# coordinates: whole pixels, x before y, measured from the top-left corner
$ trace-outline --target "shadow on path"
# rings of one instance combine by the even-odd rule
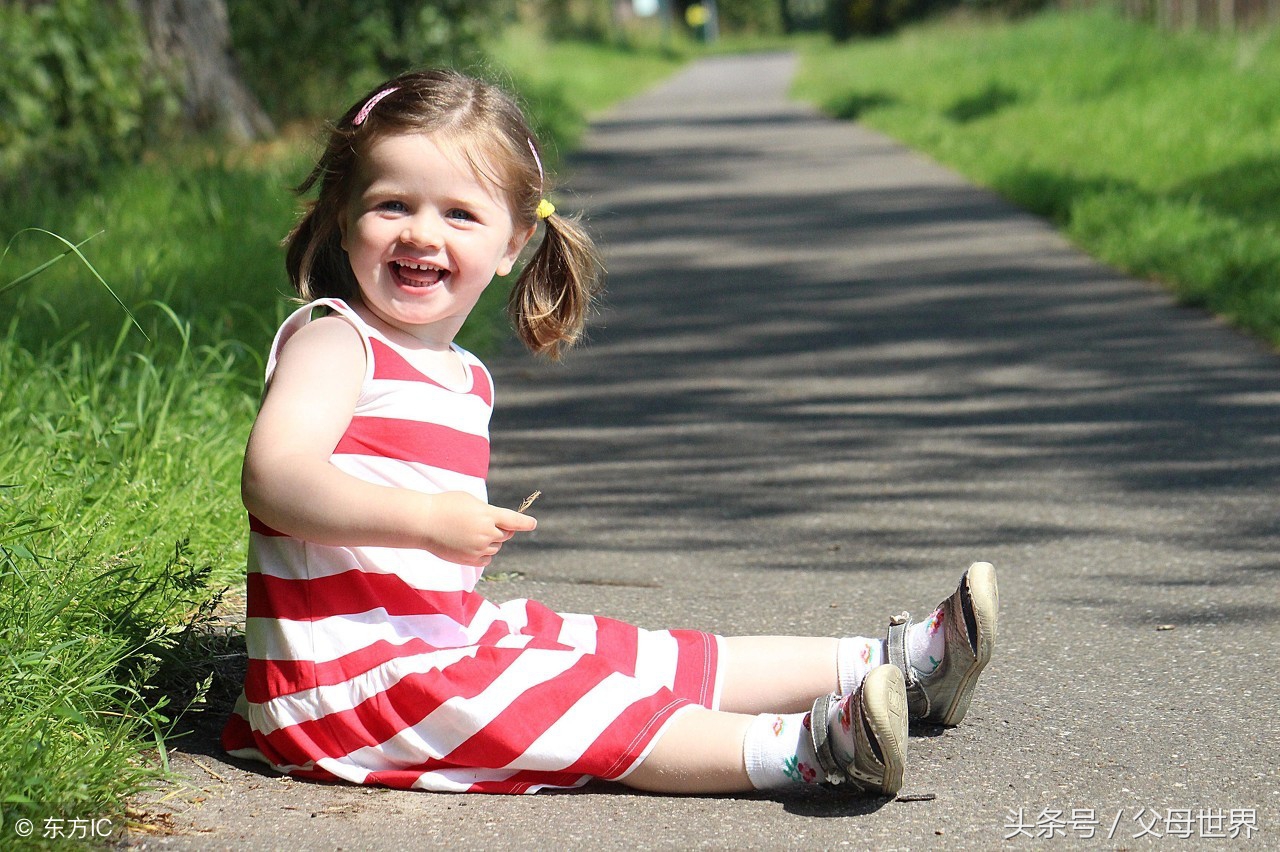
[[[872,134],[784,105],[732,111],[712,88],[704,119],[698,92],[683,92],[685,110],[666,110],[670,92],[597,124],[572,181],[611,258],[608,304],[586,347],[563,369],[513,369],[495,420],[498,467],[562,460],[573,485],[556,510],[607,512],[609,530],[634,530],[600,546],[735,552],[743,536],[713,532],[726,526],[769,527],[774,547],[747,560],[770,567],[889,568],[935,565],[940,552],[1115,536],[1217,554],[1202,580],[1220,582],[1237,568],[1274,572],[1280,560],[1260,557],[1277,543],[1276,485],[1280,483],[1280,390],[1275,357],[1196,311],[1177,308],[1155,287],[1128,280],[1082,257],[1037,221]],[[827,536],[857,541],[859,557],[815,562],[804,550],[812,519],[826,509],[846,516]],[[645,535],[655,517],[676,518],[689,535]],[[1250,620],[1278,614],[1267,604],[1222,615]],[[858,520],[869,512],[887,519],[870,530]],[[1185,521],[1150,523],[1159,512]],[[723,74],[733,75],[737,60],[723,60]]]

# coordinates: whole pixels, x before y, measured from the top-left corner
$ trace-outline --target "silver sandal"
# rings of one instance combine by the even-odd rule
[[[998,590],[993,565],[977,561],[966,571],[954,593],[938,607],[942,612],[946,646],[943,659],[936,672],[920,677],[910,664],[906,646],[907,633],[912,624],[908,612],[891,618],[886,645],[888,662],[902,670],[905,679],[909,715],[912,721],[933,722],[948,726],[958,725],[966,715],[979,676],[991,658],[995,646],[998,609]]]
[[[810,733],[815,753],[828,785],[849,785],[845,789],[876,795],[894,796],[902,786],[908,730],[906,686],[901,670],[891,665],[882,665],[872,670],[850,698],[841,725],[849,728],[854,740],[854,758],[847,764],[842,764],[833,752],[829,728],[831,706],[842,698],[834,693],[817,698],[810,713]]]

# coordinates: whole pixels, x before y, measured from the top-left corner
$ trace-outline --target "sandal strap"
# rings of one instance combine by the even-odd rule
[[[906,643],[908,631],[913,624],[907,611],[890,618],[886,641],[886,650],[887,662],[896,667],[903,673],[907,695],[909,717],[914,718],[926,718],[930,711],[930,702],[928,696],[909,661]]]
[[[842,765],[837,759],[832,749],[830,734],[830,718],[833,705],[843,698],[833,693],[818,697],[813,706],[810,718],[810,734],[816,758],[824,774],[823,786],[833,789],[838,787],[844,791],[867,792],[876,792],[880,790],[881,779],[879,775],[860,768],[856,764]],[[861,730],[861,707],[854,706],[853,711]],[[874,747],[868,742],[859,742],[858,747],[868,749]],[[856,693],[850,700],[857,702],[860,697]]]
[[[810,735],[816,758],[824,774],[826,783],[830,785],[838,785],[847,779],[845,772],[836,759],[831,746],[829,725],[831,705],[834,697],[830,694],[819,696],[812,707],[810,718]]]

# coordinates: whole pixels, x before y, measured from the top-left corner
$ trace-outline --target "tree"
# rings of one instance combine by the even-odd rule
[[[245,141],[264,137],[274,132],[273,123],[243,82],[231,48],[231,36],[225,0],[126,0],[142,21],[156,66],[169,78],[178,82],[185,121],[194,130],[219,132],[234,140]]]

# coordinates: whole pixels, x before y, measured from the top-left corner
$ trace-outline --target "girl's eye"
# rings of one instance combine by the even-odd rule
[[[377,208],[382,211],[396,213],[403,213],[407,211],[407,205],[400,201],[396,200],[388,200],[378,203]]]
[[[467,211],[459,208],[453,208],[447,214],[448,218],[464,221],[472,221],[475,217]]]

